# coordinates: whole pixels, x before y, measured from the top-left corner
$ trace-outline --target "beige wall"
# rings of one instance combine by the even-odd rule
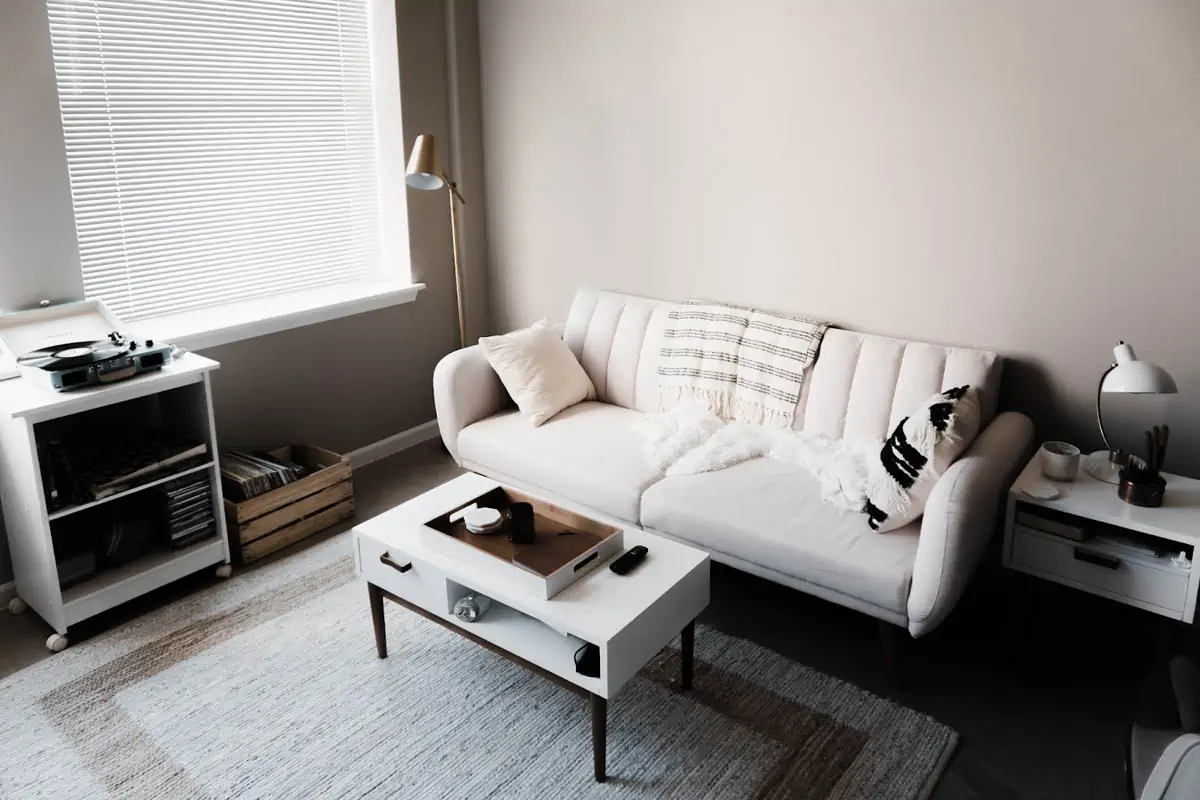
[[[431,384],[432,369],[440,357],[457,346],[458,337],[446,198],[442,192],[408,192],[408,219],[414,279],[429,286],[412,303],[249,340],[203,351],[223,364],[214,377],[215,412],[221,445],[269,446],[286,442],[311,443],[343,452],[375,442],[434,418]],[[471,290],[470,331],[479,336],[487,325],[485,253],[480,135],[476,5],[474,0],[397,0],[403,121],[407,150],[417,133],[432,133],[445,143],[450,135],[452,110],[461,136],[457,147],[447,148],[446,169],[454,172],[469,203],[461,218],[466,277]],[[0,307],[4,306],[4,287],[19,264],[4,257],[13,252],[0,240]],[[0,536],[0,585],[11,579],[6,544]],[[453,51],[458,82],[451,93],[451,55]],[[0,12],[0,30],[4,30],[10,8]],[[0,145],[9,115],[0,126]],[[7,187],[0,183],[0,200]]]
[[[1178,435],[1170,460],[1176,469],[1200,472],[1200,223],[1200,4],[1190,0],[1010,0],[1002,3],[671,0],[507,0],[482,4],[480,18],[493,315],[499,328],[562,315],[577,284],[673,298],[693,295],[810,313],[859,330],[991,348],[1018,360],[1006,379],[1007,404],[1032,412],[1041,434],[1098,446],[1091,416],[1095,383],[1119,337],[1176,375],[1183,393],[1169,408]]]

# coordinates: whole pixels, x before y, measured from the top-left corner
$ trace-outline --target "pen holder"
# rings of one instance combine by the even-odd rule
[[[1160,475],[1148,482],[1134,483],[1128,480],[1126,470],[1121,470],[1120,475],[1120,481],[1118,485],[1118,495],[1126,503],[1138,506],[1155,508],[1162,506],[1164,499],[1166,482]]]

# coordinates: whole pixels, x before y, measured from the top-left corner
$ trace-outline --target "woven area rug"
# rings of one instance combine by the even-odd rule
[[[0,797],[7,798],[476,798],[916,798],[929,794],[955,746],[956,734],[944,725],[742,640],[700,626],[696,633],[696,688],[688,694],[677,691],[678,653],[668,648],[609,704],[608,784],[592,781],[589,708],[583,699],[389,602],[389,659],[376,658],[365,588],[354,578],[348,536],[342,536],[271,566],[246,573],[45,660],[0,682]]]

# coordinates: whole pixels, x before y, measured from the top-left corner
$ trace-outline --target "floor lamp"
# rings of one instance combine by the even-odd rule
[[[460,347],[467,347],[466,337],[464,296],[459,251],[457,223],[456,202],[466,203],[455,184],[440,167],[438,157],[436,141],[433,135],[421,134],[416,138],[406,167],[405,180],[409,187],[420,190],[431,191],[447,188],[448,195],[460,341]]]

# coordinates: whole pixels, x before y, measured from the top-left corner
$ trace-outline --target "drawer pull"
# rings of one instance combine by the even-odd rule
[[[1118,558],[1103,555],[1076,548],[1074,550],[1074,559],[1097,566],[1112,570],[1118,570],[1122,562]]]
[[[380,557],[380,562],[402,573],[404,573],[412,569],[412,562],[402,565],[398,563],[391,558],[389,553],[385,552]]]

